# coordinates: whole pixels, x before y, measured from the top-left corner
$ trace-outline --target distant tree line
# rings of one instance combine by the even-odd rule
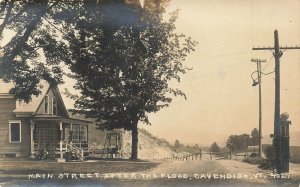
[[[241,151],[247,149],[248,146],[251,146],[258,145],[259,141],[259,133],[257,129],[255,128],[254,128],[251,133],[251,137],[249,134],[233,135],[230,135],[227,140],[226,145],[226,147],[234,152],[239,151]]]
[[[192,146],[193,145],[190,145],[186,144],[188,145],[183,144],[177,139],[176,139],[173,146],[175,149],[187,148],[190,149],[198,149],[196,150],[200,149],[199,145],[197,144],[196,144]]]

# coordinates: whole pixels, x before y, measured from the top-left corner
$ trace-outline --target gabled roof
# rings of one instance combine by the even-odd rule
[[[42,101],[45,95],[49,90],[49,84],[45,81],[41,81],[42,88],[41,89],[41,93],[37,98],[36,96],[32,96],[32,100],[28,103],[21,101],[18,108],[13,111],[16,113],[35,113],[37,109]]]
[[[63,99],[62,98],[59,90],[57,86],[53,88],[53,92],[55,92],[55,94],[57,97],[57,98],[61,104],[62,106],[63,112],[64,112],[66,117],[69,118],[69,115],[64,103]]]
[[[31,101],[28,103],[21,101],[18,108],[13,111],[16,114],[20,116],[32,116],[32,115],[39,118],[61,118],[61,116],[53,116],[45,114],[36,114],[45,96],[50,90],[51,89],[53,93],[57,96],[58,102],[62,105],[60,105],[62,110],[64,113],[66,118],[70,120],[83,122],[92,123],[95,121],[93,119],[85,118],[83,115],[73,114],[70,112],[68,112],[65,106],[59,90],[57,86],[55,86],[51,88],[49,84],[45,81],[41,81],[40,83],[42,86],[41,90],[41,94],[37,97],[33,96]],[[6,83],[0,79],[0,86],[1,90],[0,91],[0,95],[3,94],[9,95],[9,91],[14,85],[11,83]]]
[[[85,116],[81,114],[77,114],[75,113],[73,114],[72,112],[68,111],[69,117],[71,119],[83,121],[88,121],[92,123],[96,122],[95,121],[95,119],[87,118],[83,117]]]
[[[37,111],[42,102],[44,97],[49,91],[51,89],[49,83],[44,80],[40,81],[41,86],[41,93],[38,97],[34,96],[32,96],[32,100],[28,103],[24,102],[25,101],[20,101],[19,104],[18,108],[17,108],[12,112],[16,113],[31,114],[35,114]],[[4,94],[8,95],[11,88],[13,88],[14,84],[12,83],[6,83],[2,80],[0,79],[0,85],[1,91],[0,89],[0,94]],[[68,113],[66,109],[60,93],[58,87],[53,87],[52,90],[58,97],[59,102],[62,103],[62,108],[67,118],[69,117]]]

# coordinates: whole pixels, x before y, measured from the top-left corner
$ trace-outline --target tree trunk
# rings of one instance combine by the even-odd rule
[[[138,157],[138,130],[137,126],[138,124],[138,120],[136,120],[133,125],[132,132],[132,140],[131,155],[131,160],[136,160]]]

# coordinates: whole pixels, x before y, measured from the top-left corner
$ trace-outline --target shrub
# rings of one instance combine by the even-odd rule
[[[269,146],[265,148],[264,152],[266,159],[260,164],[260,168],[265,169],[273,169],[274,165],[275,157],[275,148],[273,146]]]

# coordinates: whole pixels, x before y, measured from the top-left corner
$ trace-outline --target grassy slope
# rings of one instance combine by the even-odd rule
[[[100,146],[103,147],[104,145],[105,140],[106,136],[106,133],[103,131],[99,129],[97,129],[95,124],[93,124],[89,126],[89,142],[90,146],[94,144],[96,144],[96,146]]]

